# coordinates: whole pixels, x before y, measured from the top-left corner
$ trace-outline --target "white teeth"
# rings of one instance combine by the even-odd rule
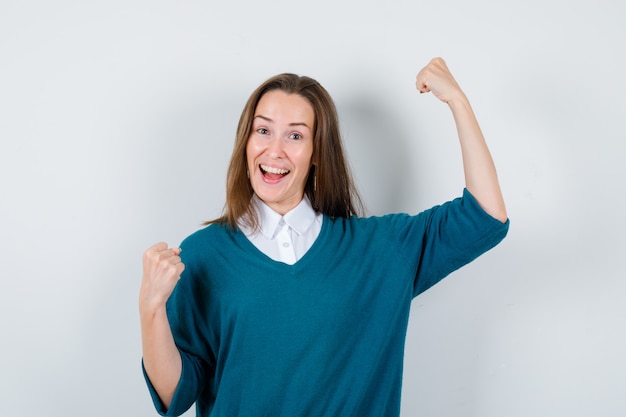
[[[278,174],[283,175],[289,173],[290,171],[286,169],[283,169],[271,167],[264,165],[260,165],[261,169],[266,172],[274,174]]]

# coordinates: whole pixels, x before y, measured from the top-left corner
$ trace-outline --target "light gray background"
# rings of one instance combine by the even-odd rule
[[[3,1],[0,5],[0,416],[155,416],[140,370],[140,336],[136,301],[141,273],[141,254],[150,244],[163,239],[175,245],[207,219],[219,216],[224,200],[225,173],[239,113],[250,92],[267,77],[286,70],[316,77],[336,99],[352,167],[371,214],[403,211],[414,213],[459,195],[464,184],[454,125],[448,108],[431,96],[414,92],[414,74],[434,56],[443,56],[473,104],[497,164],[512,223],[509,237],[498,247],[415,300],[407,339],[402,416],[622,416],[626,414],[625,266],[624,127],[626,84],[624,5],[616,0],[574,1],[534,0],[510,2],[474,1],[246,1]]]

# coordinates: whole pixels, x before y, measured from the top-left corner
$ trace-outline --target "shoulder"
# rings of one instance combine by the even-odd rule
[[[204,252],[208,249],[214,247],[220,247],[226,244],[226,242],[234,240],[237,234],[241,234],[240,229],[233,230],[226,224],[212,224],[194,232],[185,238],[180,245],[183,252],[188,256],[200,252]]]
[[[416,215],[411,215],[404,213],[393,213],[380,216],[360,217],[356,216],[352,216],[348,218],[325,218],[325,223],[327,223],[331,234],[344,234],[346,233],[358,235],[368,235],[375,234],[379,236],[391,233],[408,225],[423,221],[424,214],[420,213]]]
[[[424,233],[433,226],[436,230],[441,223],[457,223],[474,222],[490,223],[491,218],[484,212],[470,193],[465,190],[461,196],[431,207],[415,214],[401,213],[392,213],[379,216],[363,217],[352,216],[348,218],[337,218],[333,219],[327,218],[327,222],[334,233],[343,232],[364,232],[394,235],[403,234],[410,230],[412,234],[419,232]]]

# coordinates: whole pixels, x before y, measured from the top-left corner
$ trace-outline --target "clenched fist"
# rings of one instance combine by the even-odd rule
[[[185,267],[181,260],[180,255],[181,250],[178,248],[169,248],[166,243],[162,242],[154,245],[147,249],[143,255],[143,274],[139,299],[139,303],[140,311],[147,312],[163,307],[171,294],[181,275]]]
[[[437,98],[446,103],[462,94],[461,89],[452,75],[445,62],[442,58],[434,58],[416,75],[416,89],[422,93],[432,92]]]

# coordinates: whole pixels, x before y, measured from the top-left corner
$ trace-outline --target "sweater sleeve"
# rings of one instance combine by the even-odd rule
[[[452,272],[465,265],[495,246],[506,236],[509,226],[509,220],[503,223],[486,213],[467,189],[464,189],[462,197],[453,200],[425,211],[415,216],[408,216],[398,234],[400,241],[400,252],[415,273],[413,297],[427,290]]]

